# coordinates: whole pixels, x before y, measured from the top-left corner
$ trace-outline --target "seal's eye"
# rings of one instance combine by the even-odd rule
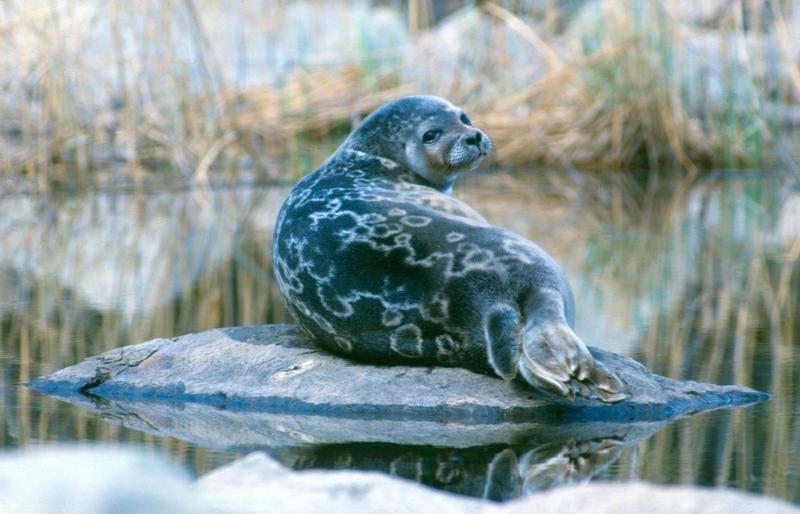
[[[459,118],[462,123],[468,126],[472,126],[471,120],[469,118],[465,113],[461,113],[460,117]]]
[[[431,144],[439,139],[443,132],[442,130],[437,129],[435,130],[431,130],[424,133],[422,137],[422,142],[426,144]]]

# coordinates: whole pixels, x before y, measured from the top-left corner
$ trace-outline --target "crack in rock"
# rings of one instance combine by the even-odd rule
[[[123,351],[118,352],[116,355],[111,355],[103,356],[101,362],[97,367],[94,374],[84,385],[79,388],[79,392],[86,393],[108,381],[118,376],[128,369],[139,366],[143,362],[159,351],[159,348],[153,350],[139,360],[132,361],[130,356]]]

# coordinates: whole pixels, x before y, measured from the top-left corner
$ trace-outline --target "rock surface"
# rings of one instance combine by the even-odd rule
[[[77,402],[87,397],[129,402],[158,402],[207,405],[235,412],[260,412],[310,415],[387,422],[430,422],[469,425],[515,425],[529,423],[659,421],[712,408],[742,405],[766,400],[770,396],[747,388],[678,381],[655,375],[636,362],[615,354],[592,348],[592,354],[620,377],[627,387],[631,398],[612,404],[583,399],[570,402],[533,391],[522,382],[506,382],[458,368],[399,367],[358,364],[319,350],[291,324],[216,329],[171,339],[159,339],[106,352],[31,382],[30,388]]]
[[[344,458],[356,469],[379,470],[459,494],[497,500],[507,500],[569,482],[590,480],[618,459],[624,449],[635,445],[677,417],[706,409],[758,402],[770,396],[749,389],[677,381],[658,376],[628,358],[595,349],[592,353],[627,384],[631,398],[614,404],[582,399],[571,402],[536,392],[523,382],[508,382],[461,369],[363,365],[318,350],[291,324],[218,329],[171,339],[160,339],[113,350],[33,381],[30,387],[99,412],[104,418],[150,434],[179,438],[202,447],[242,452],[260,449],[292,468],[337,468]],[[451,473],[419,474],[419,468],[439,469],[441,462],[447,462]]]
[[[643,483],[607,484],[561,487],[548,492],[502,504],[491,503],[439,492],[410,482],[372,473],[345,471],[288,471],[262,453],[255,453],[194,480],[179,466],[143,449],[87,446],[38,448],[0,454],[0,504],[6,514],[26,514],[32,512],[72,512],[84,514],[217,513],[239,514],[268,512],[281,514],[402,512],[444,514],[537,512],[541,514],[590,511],[599,514],[650,513],[798,514],[800,509],[783,501],[729,490],[655,486]]]

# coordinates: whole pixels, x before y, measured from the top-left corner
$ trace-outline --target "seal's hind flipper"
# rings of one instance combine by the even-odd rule
[[[533,387],[551,391],[569,399],[577,397],[597,398],[610,403],[622,400],[627,397],[624,384],[612,373],[600,363],[595,361],[584,344],[566,323],[552,322],[541,322],[526,329],[523,338],[523,354],[519,362],[519,371],[523,378]]]
[[[494,307],[487,315],[484,321],[484,335],[486,339],[486,343],[488,361],[495,373],[505,380],[512,380],[516,375],[519,361],[522,351],[522,326],[518,310],[510,305],[506,304]]]

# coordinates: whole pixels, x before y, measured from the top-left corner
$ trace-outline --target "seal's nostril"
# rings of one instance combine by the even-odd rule
[[[465,143],[469,144],[470,145],[479,145],[482,139],[481,134],[479,131],[475,131],[475,132],[465,139]]]

